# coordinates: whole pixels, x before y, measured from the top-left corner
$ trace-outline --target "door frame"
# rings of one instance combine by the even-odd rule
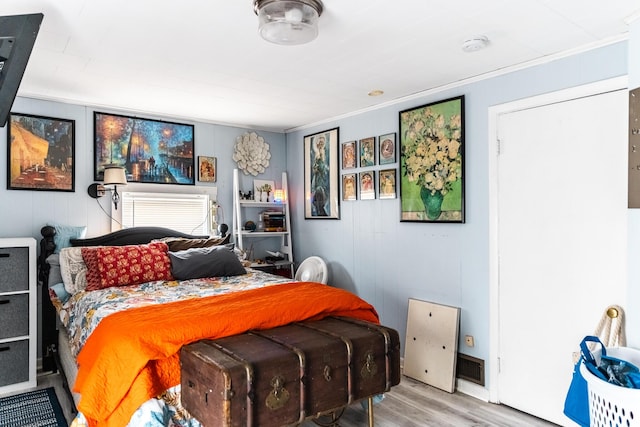
[[[498,168],[499,134],[498,122],[501,115],[575,99],[628,88],[628,77],[625,75],[592,83],[489,107],[488,112],[488,158],[489,196],[489,336],[489,361],[488,365],[489,373],[489,402],[500,403],[498,385],[499,363],[499,333],[500,329],[499,308],[499,287],[498,202]]]

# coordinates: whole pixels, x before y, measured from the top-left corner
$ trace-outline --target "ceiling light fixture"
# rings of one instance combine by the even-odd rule
[[[259,19],[259,33],[263,39],[276,44],[285,45],[295,45],[307,43],[315,39],[318,34],[318,19],[323,11],[323,3],[319,0],[254,0],[254,11]]]
[[[470,38],[464,41],[462,45],[462,50],[468,53],[477,51],[483,49],[488,46],[489,42],[489,38],[483,35],[479,35]]]

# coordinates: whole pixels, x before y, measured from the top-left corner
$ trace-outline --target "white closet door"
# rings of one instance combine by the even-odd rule
[[[627,91],[617,91],[537,107],[502,115],[497,123],[501,145],[498,164],[499,342],[498,400],[502,403],[562,425],[574,425],[562,412],[565,395],[571,378],[572,356],[583,336],[593,332],[605,307],[613,303],[625,305],[627,278]]]

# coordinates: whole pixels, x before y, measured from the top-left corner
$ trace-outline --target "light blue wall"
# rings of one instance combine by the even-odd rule
[[[310,255],[320,255],[328,261],[331,273],[331,283],[354,291],[376,307],[384,324],[396,328],[404,339],[408,298],[414,298],[461,307],[460,337],[469,334],[475,336],[475,347],[468,348],[460,341],[460,351],[485,360],[489,358],[489,290],[488,107],[502,103],[627,74],[627,42],[622,42],[585,53],[493,78],[428,95],[371,112],[367,112],[287,134],[287,162],[290,175],[294,248],[298,261]],[[401,110],[459,95],[465,95],[466,215],[466,224],[399,223],[399,200],[382,200],[341,202],[341,220],[305,220],[303,208],[303,136],[339,126],[341,142],[398,131],[398,114]]]
[[[75,120],[76,129],[75,159],[76,171],[74,192],[7,190],[7,135],[6,128],[0,129],[0,199],[0,237],[18,236],[40,238],[40,228],[48,222],[88,226],[88,236],[100,235],[110,231],[110,222],[108,216],[99,207],[96,200],[88,197],[87,188],[93,181],[93,109],[84,106],[17,97],[12,108],[13,112],[31,114]],[[147,118],[194,124],[195,156],[201,155],[217,157],[217,183],[201,183],[196,180],[196,186],[133,183],[118,190],[127,191],[206,193],[214,195],[216,187],[225,222],[231,226],[232,214],[232,173],[235,163],[232,159],[233,147],[236,137],[249,130],[233,127],[178,119],[102,109],[97,111],[110,112]],[[286,152],[285,135],[278,133],[256,131],[269,143],[272,156],[269,169],[257,178],[281,182],[281,173],[286,167]],[[241,188],[252,189],[253,176],[241,176]],[[104,197],[100,202],[109,211],[110,205]]]

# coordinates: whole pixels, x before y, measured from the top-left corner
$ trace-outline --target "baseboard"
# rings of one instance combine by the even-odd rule
[[[456,381],[456,391],[470,396],[489,403],[489,390],[484,387],[469,381],[463,379],[457,378]]]

